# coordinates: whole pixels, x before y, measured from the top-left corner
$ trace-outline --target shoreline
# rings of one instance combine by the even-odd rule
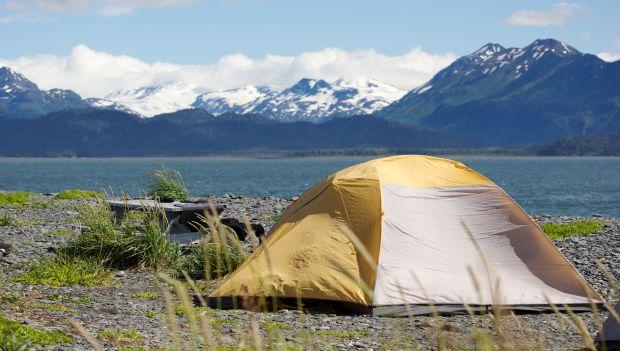
[[[266,155],[262,156],[249,154],[245,155],[215,155],[193,156],[172,156],[168,155],[156,156],[118,156],[72,157],[52,156],[48,157],[42,156],[35,156],[31,157],[21,156],[0,156],[0,161],[9,160],[94,160],[131,160],[135,159],[148,160],[157,160],[161,159],[170,160],[233,160],[278,160],[301,159],[322,159],[326,160],[333,159],[370,159],[402,155],[409,155],[404,153],[400,154],[375,154],[318,156],[316,155],[306,156]],[[560,155],[556,156],[544,155],[526,155],[486,154],[469,154],[465,153],[445,154],[422,153],[420,154],[442,158],[468,158],[472,159],[481,158],[485,159],[489,158],[502,159],[620,159],[620,155],[611,155],[607,156],[599,155]]]

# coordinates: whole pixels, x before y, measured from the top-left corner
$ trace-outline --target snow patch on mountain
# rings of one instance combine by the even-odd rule
[[[190,108],[199,93],[197,88],[186,84],[180,81],[175,81],[154,86],[135,89],[118,91],[105,96],[103,100],[117,103],[126,107],[144,117],[151,117],[160,114],[174,112],[183,109]]]
[[[99,109],[110,110],[120,111],[139,116],[142,116],[138,113],[127,106],[123,104],[113,101],[105,99],[99,98],[89,98],[84,100],[86,104],[91,107]]]
[[[227,112],[238,113],[249,113],[255,105],[258,104],[276,92],[267,87],[257,87],[252,85],[248,85],[240,88],[221,91],[208,92],[198,96],[192,106],[196,108],[201,108],[215,115],[219,115]]]

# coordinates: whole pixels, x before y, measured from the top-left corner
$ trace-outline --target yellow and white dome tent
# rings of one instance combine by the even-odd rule
[[[439,312],[463,311],[466,305],[475,310],[484,310],[496,305],[515,309],[540,310],[550,308],[550,303],[560,306],[567,305],[575,309],[589,309],[592,304],[601,302],[601,298],[588,284],[525,212],[500,188],[487,178],[456,161],[428,156],[395,156],[370,161],[344,169],[329,176],[304,193],[283,215],[257,250],[212,293],[209,297],[270,297],[312,299],[335,301],[363,306],[376,315],[396,315],[430,313],[432,308]]]

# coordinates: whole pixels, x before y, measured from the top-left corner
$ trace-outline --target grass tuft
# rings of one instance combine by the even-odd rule
[[[151,292],[137,292],[139,293],[134,293],[130,295],[130,297],[135,298],[139,298],[150,299],[154,300],[159,298],[159,295]]]
[[[36,225],[40,225],[44,224],[43,222],[39,221],[22,221],[15,218],[10,215],[5,213],[6,214],[0,214],[0,226],[22,227],[32,226]]]
[[[132,329],[128,330],[121,330],[117,329],[112,331],[103,331],[97,334],[97,338],[107,342],[114,345],[131,345],[140,343],[142,341],[142,337],[137,331]]]
[[[48,234],[50,235],[59,236],[66,236],[68,237],[73,235],[73,233],[71,230],[64,228],[61,229],[49,232]]]
[[[216,311],[208,307],[195,306],[193,307],[192,308],[193,314],[197,316],[202,315],[214,315]],[[174,307],[174,314],[178,316],[182,316],[186,314],[186,312],[183,306],[179,304]]]
[[[21,192],[0,193],[0,206],[13,206],[20,205],[24,206],[29,204],[31,200],[31,196],[34,195],[32,192],[28,192],[20,191]]]
[[[44,309],[52,311],[71,312],[77,312],[77,310],[61,305],[57,304],[45,303],[39,302],[41,303],[36,303],[35,306],[37,308]]]
[[[149,185],[149,195],[154,198],[157,198],[163,201],[186,200],[189,196],[188,192],[184,184],[181,174],[176,170],[163,167],[162,169],[152,171],[152,179]]]
[[[164,214],[159,210],[149,210],[143,213],[130,213],[121,220],[117,220],[106,201],[95,203],[83,202],[77,209],[78,214],[77,221],[82,230],[62,251],[69,256],[83,259],[96,260],[109,267],[122,268],[138,266],[158,269],[166,266],[179,255],[178,245],[167,240],[167,225]]]
[[[17,226],[18,224],[17,220],[13,217],[8,214],[4,213],[2,214],[0,214],[0,226]]]
[[[274,223],[278,221],[282,218],[283,214],[284,213],[278,213],[269,216],[265,218],[265,221],[270,222],[274,222]]]
[[[90,190],[74,189],[70,190],[66,190],[61,192],[54,197],[54,199],[59,200],[72,200],[91,199],[100,198],[104,195],[102,193]]]
[[[288,330],[293,329],[291,325],[287,323],[271,321],[268,321],[263,323],[263,327],[266,331],[283,330]]]
[[[61,256],[32,262],[26,267],[26,271],[13,278],[15,281],[31,285],[47,285],[52,287],[73,286],[86,286],[111,285],[115,283],[111,276],[111,271],[104,268],[98,263],[94,261],[76,260]]]
[[[581,220],[572,222],[560,224],[552,223],[545,223],[541,225],[541,228],[550,239],[562,240],[574,236],[597,233],[603,229],[604,223],[600,221],[586,220]]]
[[[7,350],[24,350],[31,349],[27,346],[22,345],[50,345],[74,343],[74,340],[68,335],[58,331],[48,331],[24,325],[18,322],[9,320],[0,315],[0,336],[3,336],[0,340],[0,349],[5,350],[5,346]]]

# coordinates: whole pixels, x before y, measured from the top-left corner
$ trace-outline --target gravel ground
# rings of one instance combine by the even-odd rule
[[[56,201],[50,196],[41,196],[40,201],[49,205],[24,209],[0,208],[0,216],[7,214],[27,223],[22,226],[0,226],[0,236],[13,243],[14,253],[2,259],[9,263],[0,263],[0,314],[22,323],[50,330],[60,330],[76,336],[76,344],[48,346],[50,350],[85,350],[90,349],[68,324],[68,320],[75,319],[82,323],[91,334],[96,335],[104,331],[123,330],[135,330],[143,339],[135,345],[151,349],[169,346],[165,315],[166,309],[162,298],[138,297],[134,294],[147,292],[161,296],[160,284],[150,271],[129,270],[114,273],[119,284],[109,286],[52,288],[44,286],[30,286],[12,281],[11,277],[21,273],[28,262],[50,255],[50,251],[69,239],[58,230],[76,230],[70,220],[77,214],[73,211],[74,201]],[[304,344],[306,349],[415,349],[436,349],[442,340],[450,349],[471,348],[473,336],[478,329],[489,329],[494,323],[492,316],[484,315],[471,318],[467,316],[419,317],[412,319],[317,313],[302,313],[286,310],[275,312],[254,312],[235,310],[207,310],[208,316],[214,320],[219,340],[230,345],[250,344],[252,320],[257,322],[263,342],[275,349],[293,343]],[[620,223],[617,219],[594,217],[605,222],[602,232],[555,242],[558,247],[595,289],[612,304],[616,302],[612,286],[594,263],[600,260],[614,276],[620,277]],[[578,333],[565,322],[569,317],[550,314],[524,314],[516,317],[506,316],[497,321],[508,333],[501,341],[506,345],[512,345],[516,349],[574,350],[584,348],[584,343]],[[241,218],[244,213],[255,223],[260,223],[268,229],[273,223],[274,216],[285,210],[290,201],[273,197],[253,198],[226,195],[212,200],[227,206],[222,216]],[[593,337],[596,330],[595,316],[591,313],[579,313]],[[540,216],[534,218],[540,222],[568,222],[582,218]],[[115,349],[119,346],[99,340],[108,349]]]

